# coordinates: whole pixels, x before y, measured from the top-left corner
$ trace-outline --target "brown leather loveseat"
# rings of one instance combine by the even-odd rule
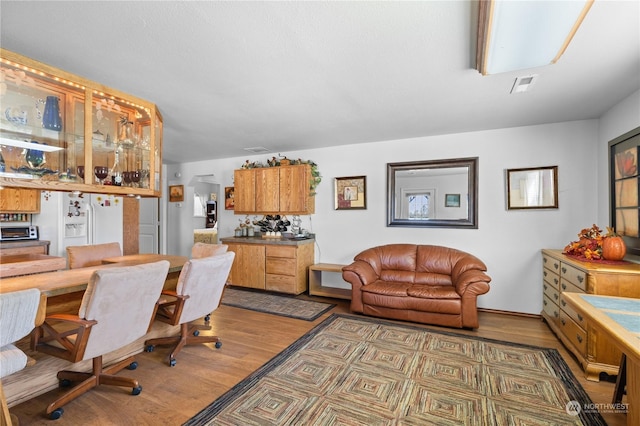
[[[479,327],[477,311],[477,296],[487,293],[491,279],[485,272],[486,268],[485,264],[475,256],[459,250],[434,245],[390,244],[368,249],[355,256],[354,262],[342,269],[342,277],[352,285],[351,311],[372,316],[460,328],[475,328]]]

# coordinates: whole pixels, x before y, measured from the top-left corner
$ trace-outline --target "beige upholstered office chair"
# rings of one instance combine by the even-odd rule
[[[27,366],[29,359],[25,353],[13,344],[28,335],[34,328],[40,300],[41,292],[37,288],[0,294],[0,379],[21,370]],[[2,416],[12,420],[6,424],[17,423],[15,416],[9,414],[3,390],[1,394]]]
[[[200,242],[196,242],[192,247],[191,256],[192,259],[212,256],[224,253],[228,250],[228,246],[224,244],[209,244]]]
[[[176,356],[184,346],[190,344],[215,342],[215,347],[219,348],[222,344],[217,336],[199,336],[199,330],[211,330],[207,320],[203,326],[191,322],[208,315],[217,309],[220,303],[228,276],[235,256],[234,252],[227,252],[219,255],[190,260],[186,262],[181,271],[175,291],[163,291],[156,316],[157,320],[173,325],[180,325],[180,334],[176,336],[152,339],[145,341],[146,349],[149,353],[154,350],[155,345],[175,344],[169,358],[169,366],[176,366]]]
[[[81,268],[85,267],[101,265],[103,259],[110,257],[122,256],[122,251],[119,242],[113,242],[111,243],[77,246],[70,246],[66,248],[69,266],[69,269]]]
[[[100,384],[131,387],[133,396],[139,394],[142,389],[137,380],[113,375],[127,366],[131,369],[138,367],[132,356],[103,370],[102,356],[128,345],[146,334],[153,319],[159,297],[169,269],[169,261],[163,261],[133,266],[108,268],[94,272],[87,287],[77,316],[60,314],[47,316],[44,323],[32,333],[32,349],[58,357],[74,363],[84,360],[93,359],[93,372],[60,371],[57,376],[63,386],[68,385],[72,382],[80,382],[68,392],[48,406],[46,411],[52,420],[59,418],[63,412],[62,406]]]

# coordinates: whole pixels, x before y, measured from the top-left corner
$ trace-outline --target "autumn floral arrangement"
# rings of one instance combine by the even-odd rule
[[[626,252],[626,248],[621,237],[614,232],[613,228],[607,227],[607,233],[603,234],[601,229],[594,223],[591,228],[582,229],[578,234],[579,240],[571,242],[564,248],[563,253],[569,255],[588,260],[622,260]]]

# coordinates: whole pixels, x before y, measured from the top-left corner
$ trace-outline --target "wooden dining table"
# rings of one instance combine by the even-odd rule
[[[6,255],[0,256],[0,278],[4,278],[16,276],[34,274],[53,271],[66,269],[67,263],[66,258],[62,257],[43,254],[28,253],[22,254]]]
[[[41,299],[35,326],[42,324],[46,315],[55,303],[66,297],[81,298],[93,273],[98,270],[153,262],[165,259],[171,263],[164,288],[174,288],[181,270],[188,258],[184,256],[155,254],[138,254],[106,259],[103,264],[95,266],[0,279],[0,293],[6,293],[35,287],[41,291]],[[30,350],[27,338],[18,342],[18,347],[27,353],[27,355],[36,360],[34,365],[4,378],[2,384],[8,407],[15,405],[58,387],[57,372],[71,366],[69,362]],[[155,321],[147,335],[129,345],[104,357],[105,366],[143,351],[145,339],[170,335],[177,332],[177,327]],[[75,364],[74,368],[90,370],[91,359]]]

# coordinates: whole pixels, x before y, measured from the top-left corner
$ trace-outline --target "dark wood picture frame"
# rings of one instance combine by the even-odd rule
[[[353,176],[349,177],[335,177],[335,210],[343,210],[366,209],[366,176]]]
[[[558,166],[549,166],[545,167],[540,167],[509,169],[506,170],[506,198],[508,210],[535,209],[545,209],[558,208]]]
[[[182,185],[170,185],[169,188],[169,202],[183,202],[184,200],[184,186]]]

